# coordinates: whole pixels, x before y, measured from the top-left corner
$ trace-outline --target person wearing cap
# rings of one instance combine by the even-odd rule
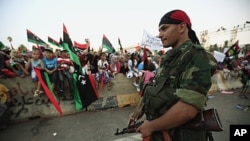
[[[55,90],[55,84],[57,80],[57,69],[58,67],[57,60],[54,56],[53,58],[53,49],[48,47],[49,48],[45,48],[45,57],[43,58],[44,70],[48,73],[49,77],[50,80],[52,85],[52,89]]]
[[[172,141],[206,141],[208,137],[208,131],[204,130],[189,129],[183,128],[183,125],[193,119],[205,109],[207,99],[207,95],[212,83],[211,78],[215,71],[216,71],[217,63],[213,56],[209,53],[201,46],[195,33],[192,29],[192,25],[189,17],[183,10],[172,10],[164,15],[161,19],[159,25],[159,37],[161,40],[164,48],[172,47],[172,49],[165,53],[162,57],[162,62],[153,81],[147,86],[142,94],[143,96],[143,108],[138,112],[132,113],[129,118],[129,126],[133,120],[134,121],[138,120],[144,114],[146,115],[146,119],[142,125],[138,127],[136,131],[141,133],[142,138],[149,137],[154,141],[162,141],[166,140],[163,136],[165,131]]]

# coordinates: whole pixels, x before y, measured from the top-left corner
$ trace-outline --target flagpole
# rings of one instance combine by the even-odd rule
[[[102,40],[101,53],[103,50],[103,39]],[[103,38],[105,37],[104,33],[103,35]]]

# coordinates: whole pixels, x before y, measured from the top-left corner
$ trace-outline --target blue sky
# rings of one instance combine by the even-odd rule
[[[250,4],[250,0],[0,0],[0,16],[1,20],[0,29],[0,41],[9,46],[7,38],[10,35],[13,39],[12,45],[17,48],[21,43],[30,48],[32,44],[27,42],[26,28],[30,30],[46,42],[48,37],[49,36],[57,40],[62,37],[63,29],[63,23],[65,24],[72,40],[83,44],[85,38],[90,38],[91,47],[97,48],[101,46],[102,36],[104,33],[114,46],[118,48],[118,37],[120,37],[123,47],[133,46],[141,42],[143,31],[144,29],[153,35],[158,35],[158,24],[161,17],[167,12],[174,9],[181,9],[187,12],[190,17],[192,24],[192,28],[196,31],[197,35],[204,30],[214,31],[222,26],[228,29],[237,25],[243,25],[246,21],[250,21],[250,14],[249,10]],[[245,38],[250,36],[250,31],[243,33],[239,37],[240,43],[250,42],[250,41]]]

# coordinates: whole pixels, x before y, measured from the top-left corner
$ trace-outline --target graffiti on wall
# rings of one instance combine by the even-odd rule
[[[35,97],[33,96],[35,89],[35,87],[29,86],[31,87],[24,86],[28,84],[17,82],[14,85],[12,82],[12,85],[8,87],[10,96],[11,98],[10,111],[11,109],[11,116],[12,118],[16,118],[20,117],[21,114],[26,114],[28,115],[30,111],[34,111],[34,108],[38,109],[45,106],[45,107],[49,107],[53,106],[49,99],[46,95],[47,94],[43,93],[37,97]],[[56,94],[59,104],[63,104],[62,103],[67,101],[71,103],[69,104],[74,104],[73,97],[72,95],[68,94]],[[67,93],[67,92],[68,91],[64,92]]]

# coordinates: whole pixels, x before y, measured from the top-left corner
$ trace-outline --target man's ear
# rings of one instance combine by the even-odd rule
[[[184,33],[187,29],[187,24],[185,23],[180,23],[179,25],[178,23],[179,33]]]

